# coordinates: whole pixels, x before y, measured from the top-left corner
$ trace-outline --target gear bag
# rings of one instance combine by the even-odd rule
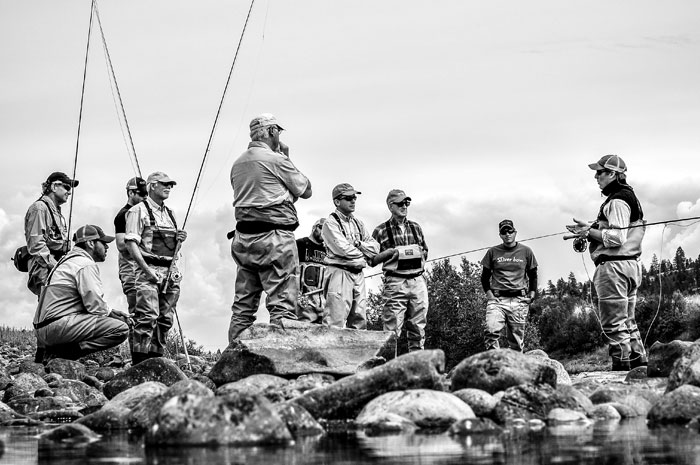
[[[13,262],[16,269],[21,272],[29,272],[29,263],[32,257],[26,245],[24,245],[16,249],[11,259]],[[39,199],[44,203],[49,210],[53,225],[52,226],[48,233],[53,235],[60,234],[60,229],[48,203],[44,199]],[[67,242],[64,242],[64,245],[60,251],[50,251],[51,253],[57,260],[63,257],[68,251]]]

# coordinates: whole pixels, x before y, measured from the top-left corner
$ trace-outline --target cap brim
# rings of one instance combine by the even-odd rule
[[[99,238],[97,239],[103,242],[108,243],[109,243],[115,240],[115,237],[106,235],[101,238]]]
[[[595,170],[600,170],[605,169],[604,167],[600,165],[596,162],[588,165],[590,169]]]

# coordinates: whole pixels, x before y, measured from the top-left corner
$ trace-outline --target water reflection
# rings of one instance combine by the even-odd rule
[[[510,429],[500,434],[477,434],[453,438],[446,434],[432,435],[415,434],[371,437],[360,432],[302,439],[287,447],[145,448],[141,437],[130,436],[126,433],[109,435],[94,443],[73,447],[64,447],[38,442],[37,435],[43,430],[35,428],[0,428],[0,464],[45,464],[60,465],[105,464],[196,465],[223,464],[334,464],[343,465],[367,463],[398,464],[516,464],[521,465],[564,464],[667,464],[700,465],[700,434],[680,427],[648,430],[644,419],[622,422],[604,422],[559,426],[542,429],[525,426]]]

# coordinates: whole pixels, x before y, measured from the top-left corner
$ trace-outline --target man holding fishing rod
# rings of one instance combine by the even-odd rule
[[[565,236],[565,239],[588,240],[590,255],[596,266],[593,282],[597,293],[603,332],[608,341],[613,371],[626,371],[639,366],[647,366],[647,357],[635,318],[636,295],[642,276],[640,259],[645,228],[642,207],[632,187],[627,184],[626,175],[627,168],[625,162],[618,155],[605,155],[595,163],[589,164],[589,168],[595,171],[595,178],[606,199],[601,206],[596,221],[591,223],[575,219],[575,224],[566,226],[572,235]],[[585,243],[576,250],[585,250]]]
[[[312,196],[311,182],[295,166],[289,156],[289,148],[279,140],[282,129],[274,115],[265,112],[250,122],[250,142],[248,148],[233,164],[230,177],[234,195],[233,207],[235,211],[236,229],[228,235],[233,238],[231,246],[231,254],[237,265],[235,293],[229,330],[229,342],[233,341],[247,328],[253,324],[263,290],[267,293],[266,305],[270,315],[270,323],[283,328],[282,318],[296,319],[296,307],[298,295],[297,269],[299,261],[294,231],[299,226],[297,214],[294,204],[299,198],[306,199]]]
[[[179,244],[187,239],[186,231],[178,229],[173,211],[164,204],[176,182],[163,172],[153,172],[147,179],[148,195],[145,200],[133,206],[126,214],[126,225],[124,238],[127,249],[136,263],[134,270],[134,284],[135,292],[132,365],[153,357],[161,357],[164,351],[167,333],[173,324],[175,307],[179,298],[181,274],[173,263],[179,250]]]

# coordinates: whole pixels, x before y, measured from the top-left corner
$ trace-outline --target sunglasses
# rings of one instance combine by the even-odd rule
[[[357,200],[357,196],[353,195],[349,196],[341,196],[337,198],[340,200],[351,201],[355,201]]]
[[[72,186],[69,185],[61,182],[56,183],[56,185],[63,187],[66,191],[70,192],[72,190]]]
[[[507,230],[503,230],[499,233],[502,235],[512,234],[516,232],[514,229],[505,229]]]
[[[393,202],[394,205],[401,207],[406,207],[410,206],[411,202],[410,200],[404,200],[400,202]]]
[[[160,181],[156,181],[156,183],[161,185],[162,186],[166,188],[172,188],[174,187],[174,183],[169,183],[165,182],[165,183]]]
[[[596,170],[596,176],[600,176],[604,174],[611,173],[611,171],[609,170]]]

